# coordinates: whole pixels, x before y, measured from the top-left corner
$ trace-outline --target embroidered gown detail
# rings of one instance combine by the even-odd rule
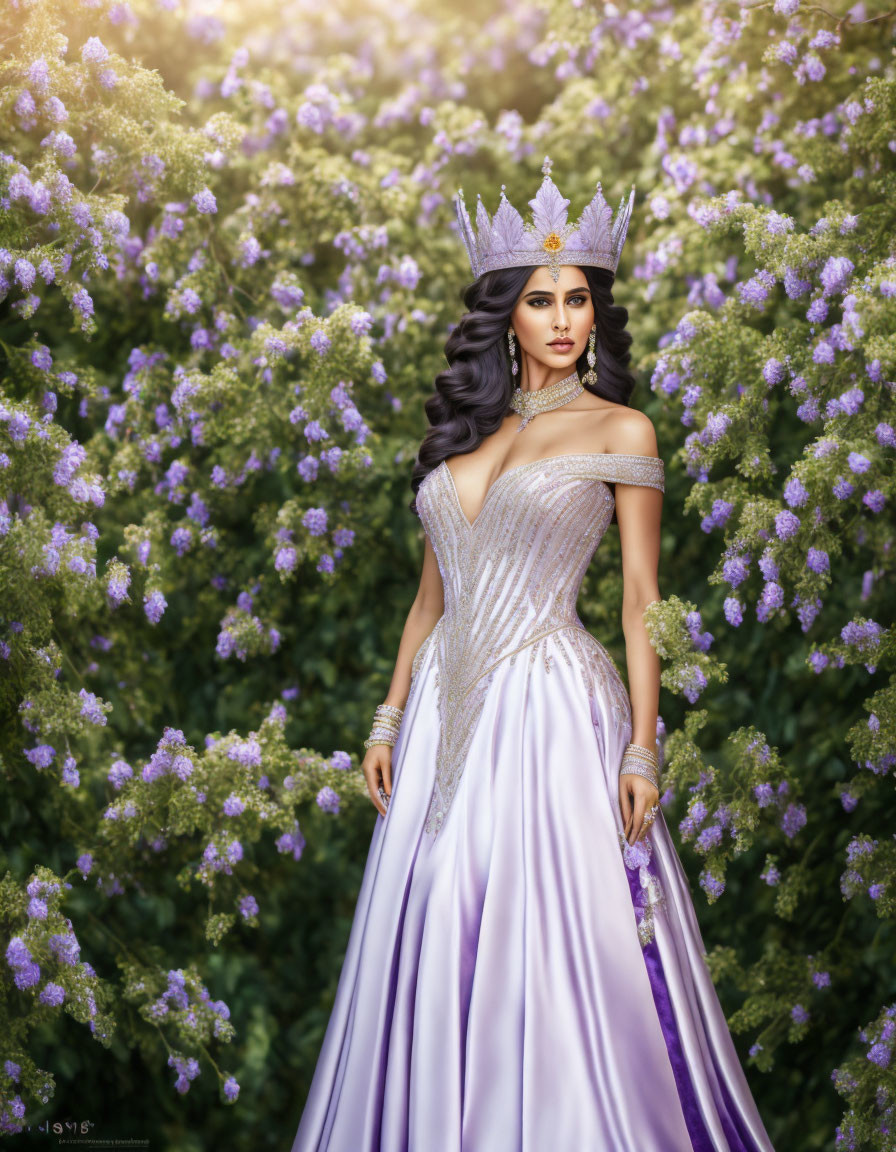
[[[444,612],[413,659],[411,684],[392,758],[392,796],[387,815],[376,818],[335,1000],[291,1152],[773,1152],[738,1058],[706,961],[689,885],[660,810],[648,838],[630,847],[623,838],[617,773],[633,728],[629,696],[612,657],[576,616],[576,603],[584,573],[613,516],[615,483],[664,487],[664,464],[658,457],[581,452],[543,458],[508,469],[492,484],[474,521],[467,520],[446,462],[429,472],[418,490],[417,508],[438,560],[445,593]]]

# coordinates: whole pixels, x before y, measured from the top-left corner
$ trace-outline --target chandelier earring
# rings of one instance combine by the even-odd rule
[[[589,367],[582,377],[583,383],[592,387],[597,384],[598,378],[594,368],[596,361],[595,347],[596,335],[596,324],[592,326],[589,336],[588,345],[587,360]]]
[[[509,354],[511,362],[511,371],[514,376],[518,374],[519,368],[516,359],[516,348],[513,329],[511,328],[507,333],[509,349]]]

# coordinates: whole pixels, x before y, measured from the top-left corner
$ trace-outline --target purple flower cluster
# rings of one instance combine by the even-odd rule
[[[334,813],[338,813],[340,809],[340,799],[338,794],[329,786],[324,786],[318,792],[316,798],[316,802],[322,811]]]
[[[673,690],[681,693],[691,703],[695,703],[702,693],[708,682],[705,674],[699,665],[692,663],[688,663],[679,668],[676,672]]]
[[[790,803],[785,810],[780,821],[780,826],[785,835],[791,840],[801,828],[805,826],[807,819],[806,808],[802,805]]]
[[[699,883],[705,892],[712,903],[721,896],[725,889],[725,883],[724,879],[715,877],[705,869],[700,874]]]
[[[701,520],[701,530],[708,533],[715,529],[724,527],[730,516],[734,508],[734,503],[722,499],[714,499],[711,512]]]
[[[186,744],[183,731],[166,726],[163,735],[159,741],[156,750],[141,771],[141,778],[145,781],[151,783],[169,775],[185,781],[192,775],[194,766],[189,754],[190,750]]]
[[[285,832],[275,841],[277,849],[281,853],[291,852],[295,860],[300,860],[305,844],[305,840],[304,836],[301,832],[298,821],[294,821],[293,827],[291,831]]]
[[[866,1059],[881,1069],[888,1068],[891,1063],[894,1043],[896,1039],[896,1005],[891,1005],[884,1010],[884,1018],[879,1027],[875,1026],[870,1036],[866,1029],[861,1037],[869,1046],[866,1055]]]
[[[243,857],[243,846],[239,839],[228,834],[222,834],[212,839],[206,846],[202,854],[202,863],[197,870],[197,877],[206,884],[211,885],[213,873],[221,872],[227,875],[233,875],[233,868]]]
[[[6,957],[7,963],[14,973],[14,981],[17,988],[24,990],[36,984],[40,978],[40,967],[35,961],[26,943],[20,935],[12,935],[6,950]]]
[[[246,739],[234,741],[227,750],[227,757],[248,768],[260,767],[262,763],[262,751],[259,743],[253,736]]]
[[[760,874],[760,878],[769,886],[777,886],[780,881],[780,873],[777,867],[773,862],[769,861],[763,870]]]
[[[255,898],[250,894],[246,894],[238,899],[237,905],[240,912],[244,919],[249,920],[258,915],[259,907]]]

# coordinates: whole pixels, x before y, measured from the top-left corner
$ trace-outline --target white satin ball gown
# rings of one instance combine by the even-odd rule
[[[579,585],[614,513],[614,483],[664,487],[664,463],[653,456],[577,452],[524,463],[499,475],[472,524],[462,511],[449,467],[443,462],[425,477],[416,497],[421,519],[437,555],[445,592],[444,612],[414,658],[410,691],[392,757],[393,791],[388,813],[377,815],[335,1001],[291,1152],[772,1152],[708,971],[688,883],[661,812],[645,841],[626,846],[618,797],[618,767],[632,732],[630,699],[612,658],[576,616]]]

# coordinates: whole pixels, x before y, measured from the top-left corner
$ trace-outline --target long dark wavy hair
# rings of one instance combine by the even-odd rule
[[[475,450],[484,438],[497,430],[508,413],[516,378],[512,375],[507,336],[511,314],[535,265],[486,271],[460,293],[467,310],[450,334],[444,347],[448,367],[436,376],[434,394],[425,402],[424,409],[431,425],[424,436],[413,468],[411,481],[414,497],[409,506],[416,513],[416,494],[425,476],[447,458]],[[636,379],[628,369],[632,336],[627,330],[628,309],[614,303],[611,289],[615,279],[613,272],[597,267],[580,267],[591,292],[595,315],[596,335],[595,341],[597,385],[582,385],[595,396],[628,406]],[[580,377],[588,370],[586,349],[575,364]]]

